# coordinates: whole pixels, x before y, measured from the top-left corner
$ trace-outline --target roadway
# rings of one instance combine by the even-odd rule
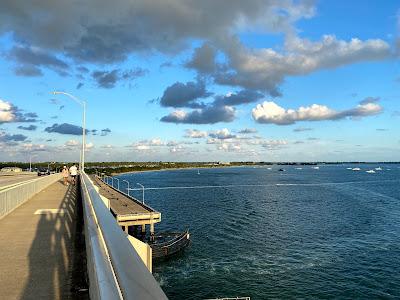
[[[14,185],[26,181],[33,179],[38,178],[37,173],[31,172],[24,172],[22,173],[8,173],[4,174],[0,173],[0,189],[2,189],[8,186]]]

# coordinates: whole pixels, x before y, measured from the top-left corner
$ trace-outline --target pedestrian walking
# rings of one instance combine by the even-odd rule
[[[63,166],[62,173],[63,181],[64,185],[68,185],[69,184],[68,182],[69,174],[70,176],[67,166]]]
[[[77,184],[76,183],[77,171],[78,171],[76,166],[75,164],[71,166],[69,170],[69,172],[71,176],[72,180],[71,180],[73,185]]]

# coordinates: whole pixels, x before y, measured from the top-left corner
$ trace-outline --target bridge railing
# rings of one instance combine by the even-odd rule
[[[135,252],[126,235],[121,229],[101,198],[87,174],[83,173],[81,177],[81,185],[83,201],[84,218],[88,273],[89,279],[89,291],[91,299],[168,299],[153,276],[148,270],[137,253]]]
[[[61,179],[61,174],[58,173],[45,176],[19,183],[13,185],[8,188],[3,188],[0,192],[0,219],[7,215],[19,206],[39,192],[55,182]]]

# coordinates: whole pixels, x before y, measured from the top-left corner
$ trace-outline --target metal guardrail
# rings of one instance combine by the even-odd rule
[[[105,178],[110,178],[114,180],[118,178],[107,176],[102,177],[98,176],[99,179],[106,185],[114,190],[123,194],[127,197],[134,201],[139,205],[154,212],[160,213],[153,208],[151,206],[140,201],[136,198],[121,190],[113,186],[113,183],[111,184],[108,183],[108,180],[105,180]],[[128,215],[141,215],[144,213],[132,213]],[[129,190],[133,190],[135,189],[131,189]]]
[[[83,200],[88,271],[89,279],[89,291],[91,299],[144,299],[142,300],[168,299],[153,276],[148,270],[137,253],[135,252],[126,235],[118,225],[114,218],[105,205],[87,174],[83,173],[81,177],[81,185]]]
[[[39,192],[58,180],[61,179],[61,174],[53,174],[46,176],[12,185],[4,189],[0,190],[0,219],[10,213],[19,206]]]

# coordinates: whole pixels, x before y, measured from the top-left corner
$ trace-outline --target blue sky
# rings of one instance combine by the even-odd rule
[[[54,90],[67,92],[87,102],[87,159],[93,161],[333,161],[398,161],[400,157],[400,71],[399,64],[400,42],[400,5],[398,1],[354,1],[177,1],[122,1],[112,5],[106,1],[61,2],[36,1],[34,5],[19,0],[0,3],[0,156],[2,161],[27,161],[31,155],[37,161],[78,161],[81,138],[81,108],[66,96],[50,94]]]

